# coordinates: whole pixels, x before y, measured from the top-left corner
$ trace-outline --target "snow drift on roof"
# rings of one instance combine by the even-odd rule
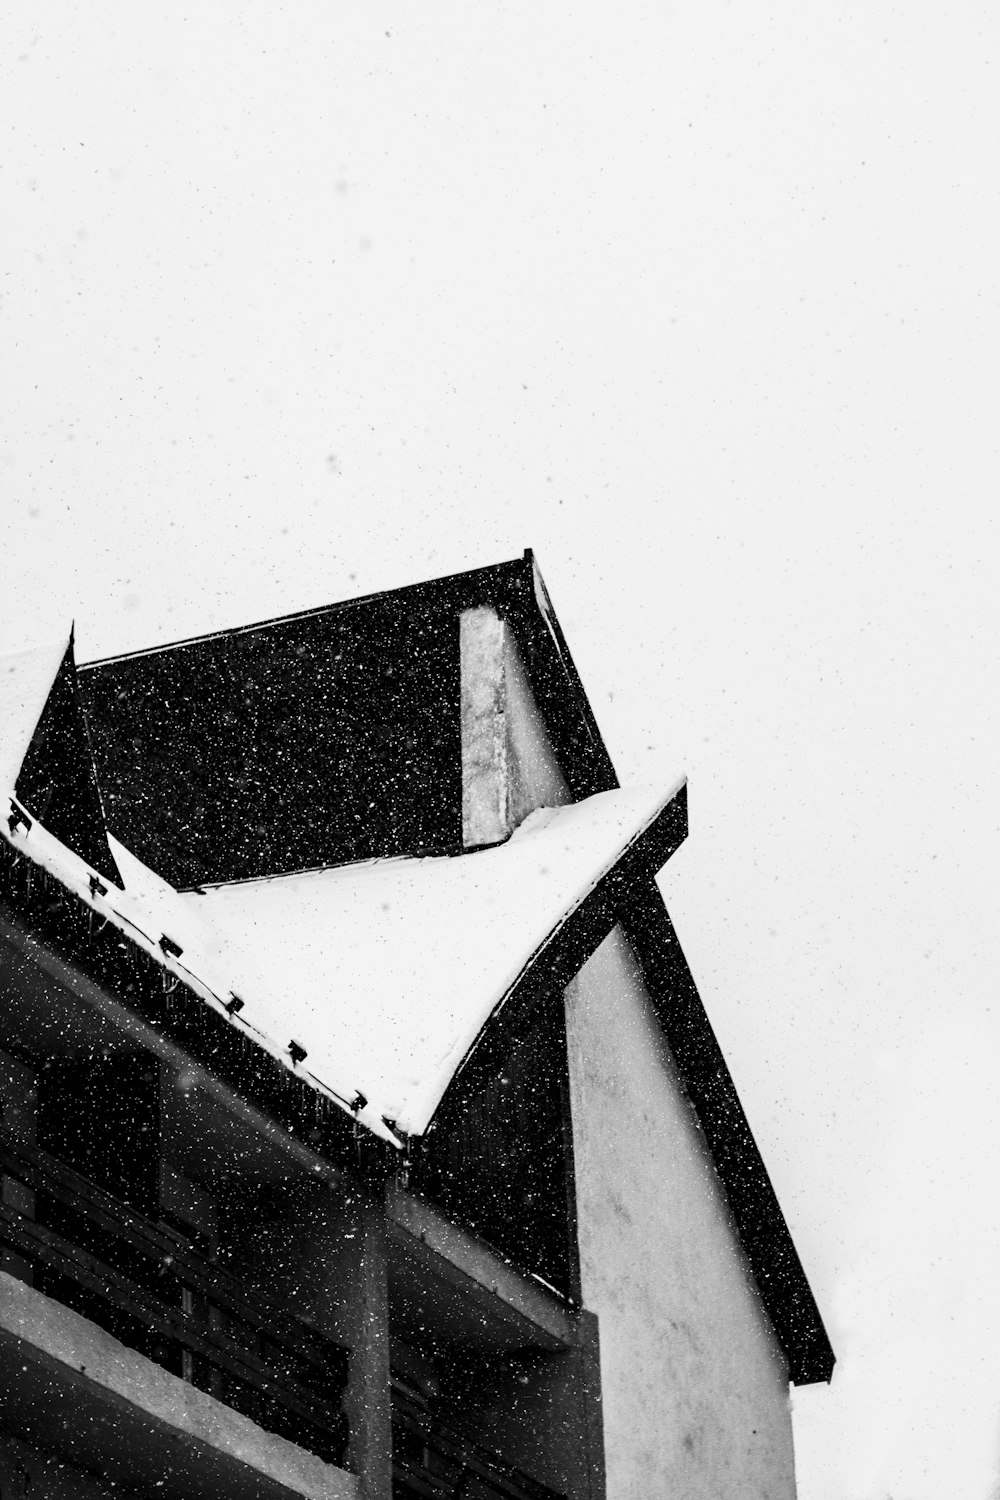
[[[269,1036],[294,1039],[306,1052],[310,1069],[321,1079],[346,1081],[365,1098],[366,1106],[412,1134],[423,1133],[454,1074],[491,1015],[537,952],[677,793],[630,789],[601,793],[574,805],[534,812],[506,843],[465,856],[384,860],[185,894],[180,901],[219,930],[221,965],[246,1006],[243,1014]]]
[[[0,835],[116,926],[255,1043],[382,1138],[400,1144],[387,1119],[405,1133],[422,1134],[450,1082],[490,1017],[547,942],[674,798],[676,786],[665,796],[647,789],[611,790],[568,806],[535,811],[505,844],[461,856],[381,860],[181,894],[111,838],[118,881],[96,882],[89,864],[34,818],[28,826],[0,821]],[[39,668],[32,679],[39,695],[44,674]]]
[[[0,788],[13,790],[26,754],[67,650],[68,637],[42,645],[0,656]]]

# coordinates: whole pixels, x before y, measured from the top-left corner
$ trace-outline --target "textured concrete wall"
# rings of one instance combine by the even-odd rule
[[[567,804],[571,799],[509,628],[491,607],[482,606],[460,614],[463,807],[463,840],[466,847],[501,842],[534,808]]]
[[[616,928],[566,990],[566,1004],[583,1300],[599,1317],[608,1500],[792,1500],[796,1494],[786,1365],[747,1270],[713,1166],[681,1086],[628,944]]]

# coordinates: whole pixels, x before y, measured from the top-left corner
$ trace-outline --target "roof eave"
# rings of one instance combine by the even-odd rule
[[[754,1281],[788,1365],[789,1378],[793,1385],[829,1381],[836,1359],[789,1230],[727,1066],[655,882],[655,876],[688,835],[688,787],[684,784],[577,906],[530,957],[453,1076],[427,1129],[458,1096],[476,1089],[490,1077],[535,1006],[554,991],[563,989],[619,922],[643,971],[644,981],[713,1161]]]
[[[830,1381],[835,1362],[834,1352],[769,1176],[657,884],[652,877],[634,889],[621,915],[623,929],[642,969],[644,981],[704,1136],[727,1199],[732,1219],[762,1301],[787,1360],[790,1380],[794,1385]]]
[[[618,778],[532,551],[529,547],[521,558],[505,566],[502,578],[506,586],[504,597],[498,602],[514,633],[533,693],[558,761],[575,800],[619,787]]]
[[[494,1061],[502,1055],[526,1015],[543,995],[566,986],[617,923],[622,904],[667,861],[688,835],[687,786],[684,782],[575,906],[570,909],[525,962],[513,983],[498,1001],[484,1027],[451,1078],[427,1126],[428,1130],[457,1087],[475,1087],[477,1080],[489,1077]]]
[[[273,1057],[258,1041],[218,1014],[188,982],[174,974],[174,985],[164,984],[168,954],[148,951],[101,907],[100,886],[90,902],[39,861],[31,849],[15,847],[11,839],[0,837],[0,918],[21,929],[25,947],[45,948],[88,982],[100,988],[215,1075],[238,1096],[261,1109],[290,1134],[309,1141],[315,1151],[333,1164],[388,1175],[397,1159],[397,1149],[316,1087],[315,1082]]]

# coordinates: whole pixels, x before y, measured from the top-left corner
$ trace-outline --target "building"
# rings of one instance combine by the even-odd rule
[[[387,1500],[392,1496],[589,1500],[668,1496],[774,1500],[795,1495],[788,1384],[829,1380],[834,1354],[654,878],[686,833],[686,787],[622,790],[618,782],[531,554],[507,564],[78,668],[71,641],[0,660],[0,1073],[4,1107],[0,1154],[0,1492],[5,1500],[102,1500],[112,1494]]]

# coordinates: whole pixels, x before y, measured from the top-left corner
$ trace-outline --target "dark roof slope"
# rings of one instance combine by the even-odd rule
[[[120,883],[120,877],[109,846],[95,767],[79,692],[71,638],[21,766],[14,791],[24,808],[44,823],[49,832],[89,864],[95,872]]]
[[[468,1101],[501,1066],[514,1036],[525,1034],[545,997],[564,988],[616,924],[620,924],[640,966],[644,982],[716,1170],[757,1289],[788,1363],[790,1380],[797,1385],[830,1380],[835,1363],[834,1352],[765,1165],[653,874],[688,834],[687,790],[684,786],[534,958],[504,1007],[493,1014],[444,1097],[437,1116],[445,1125],[465,1110]]]
[[[617,779],[529,550],[522,559],[84,666],[79,677],[110,829],[149,866],[178,888],[262,877],[379,856],[454,853],[462,849],[459,640],[459,613],[476,605],[491,604],[509,622],[519,645],[531,684],[575,799],[618,786]]]
[[[835,1362],[834,1353],[771,1181],[656,881],[635,881],[619,913],[624,931],[642,967],[645,983],[712,1156],[762,1301],[789,1362],[789,1379],[798,1385],[830,1380]]]

